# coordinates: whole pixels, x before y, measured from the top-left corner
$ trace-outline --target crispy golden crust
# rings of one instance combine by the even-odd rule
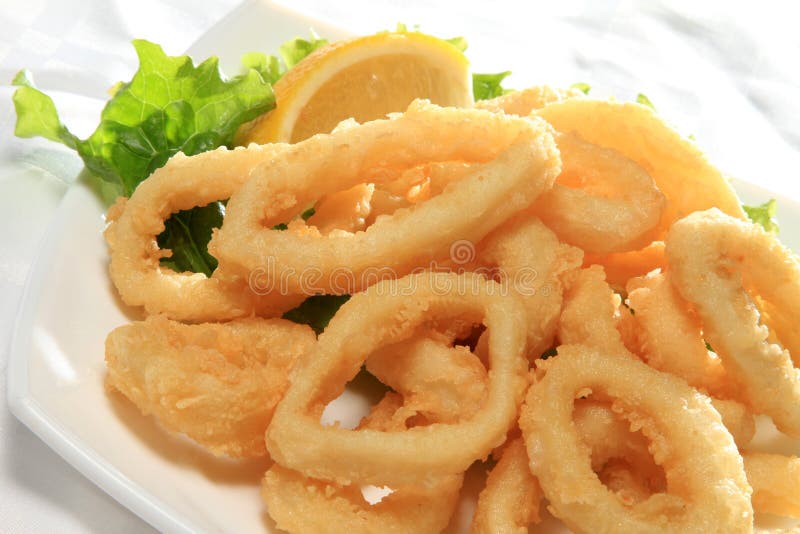
[[[653,110],[639,104],[578,98],[552,103],[537,111],[536,115],[545,119],[559,132],[575,132],[588,142],[617,151],[640,166],[652,177],[657,187],[666,198],[666,205],[662,215],[657,238],[663,238],[673,222],[695,211],[716,207],[733,216],[745,218],[740,203],[730,184],[693,143],[683,138],[666,124]]]
[[[659,234],[658,226],[666,204],[664,196],[648,173],[641,166],[618,151],[588,142],[575,133],[564,133],[556,138],[562,161],[562,170],[553,188],[540,196],[532,210],[565,242],[579,247],[588,252],[607,253],[631,251],[647,245]]]
[[[243,319],[221,324],[184,325],[160,316],[151,316],[144,321],[122,326],[111,332],[106,341],[107,386],[125,395],[146,415],[151,414],[168,430],[185,434],[216,455],[235,457],[265,457],[264,433],[271,419],[275,407],[289,385],[289,373],[298,358],[315,343],[315,335],[310,328],[279,319]]]
[[[516,91],[491,99],[476,101],[474,107],[495,112],[501,112],[521,116],[525,116],[536,110],[544,107],[549,104],[572,98],[583,98],[583,93],[576,89],[563,89],[546,86],[535,86],[520,91]]]
[[[208,248],[220,261],[219,273],[228,281],[245,280],[261,269],[276,288],[278,280],[289,294],[309,292],[306,275],[311,269],[321,273],[315,280],[315,290],[331,293],[351,293],[364,289],[381,277],[367,276],[376,269],[397,278],[433,261],[446,259],[453,243],[459,240],[479,241],[502,221],[531,204],[552,183],[560,169],[560,160],[549,128],[544,121],[509,117],[478,110],[443,108],[417,101],[402,115],[341,129],[327,136],[316,136],[290,147],[280,158],[270,161],[253,171],[251,179],[238,190],[229,201],[223,226],[214,236]],[[319,197],[363,183],[383,183],[404,170],[424,163],[457,160],[475,163],[467,176],[445,188],[441,194],[378,219],[362,233],[337,232],[326,235],[299,223],[287,231],[272,230],[273,225],[291,219]],[[349,284],[343,286],[334,274],[345,266]]]
[[[252,169],[265,160],[276,157],[283,149],[283,145],[253,146],[229,150],[222,148],[190,157],[179,153],[139,185],[129,199],[120,200],[108,210],[107,219],[110,223],[104,234],[110,250],[109,274],[123,301],[130,306],[143,306],[148,314],[163,314],[172,319],[196,322],[223,320],[250,315],[255,312],[266,315],[275,315],[297,305],[302,299],[295,297],[275,297],[268,299],[250,291],[246,281],[236,284],[224,283],[215,273],[208,277],[201,273],[177,273],[158,263],[168,253],[158,248],[156,238],[164,229],[164,222],[171,214],[229,198],[247,179]]]
[[[761,299],[770,303],[784,315],[800,317],[800,263],[795,255],[759,226],[733,218],[715,209],[690,215],[673,225],[666,242],[666,250],[672,281],[682,296],[694,306],[702,322],[705,338],[717,352],[730,378],[742,388],[745,398],[755,412],[769,415],[781,431],[793,436],[800,436],[800,380],[789,351],[768,340],[768,329],[761,325],[759,313],[744,287],[753,287]]]
[[[562,279],[567,273],[580,267],[583,253],[577,248],[561,243],[553,232],[537,219],[526,214],[522,214],[505,223],[491,234],[479,245],[477,262],[496,268],[500,281],[507,289],[520,295],[526,310],[527,339],[527,351],[530,358],[535,359],[552,346],[562,305],[563,284]]]
[[[432,335],[421,335],[412,339],[385,347],[369,356],[366,362],[366,369],[382,382],[390,387],[402,397],[402,413],[405,420],[421,417],[426,423],[452,423],[472,417],[485,402],[487,393],[487,373],[480,360],[466,346],[452,347]],[[400,415],[395,413],[394,419]]]
[[[770,513],[790,517],[800,518],[800,458],[791,456],[752,452],[744,452],[743,456],[745,469],[748,481],[753,489],[752,503],[756,512]]]
[[[488,475],[485,488],[480,494],[470,532],[474,534],[527,534],[529,524],[540,522],[539,505],[542,495],[536,478],[532,475],[528,466],[528,458],[524,443],[520,437],[505,447],[502,457]]]
[[[274,463],[263,478],[262,495],[269,513],[279,528],[291,533],[330,533],[343,531],[368,534],[379,533],[415,534],[421,532],[433,533],[442,531],[448,524],[458,501],[463,475],[447,476],[428,486],[422,485],[400,487],[376,504],[371,504],[364,499],[359,485],[342,485],[310,478]]]
[[[644,277],[631,279],[627,285],[629,307],[636,312],[632,319],[638,328],[638,337],[641,344],[640,353],[651,367],[683,378],[692,386],[703,390],[715,396],[727,397],[731,393],[725,370],[720,359],[710,354],[702,337],[702,328],[697,318],[690,314],[687,304],[670,282],[668,273],[654,272]]]
[[[619,312],[621,299],[611,288],[606,281],[603,269],[597,265],[588,268],[571,272],[566,275],[564,281],[565,286],[564,301],[558,328],[558,338],[561,344],[584,344],[611,352],[626,352],[621,335],[617,327],[616,316]]]
[[[353,296],[339,311],[298,370],[286,395],[279,405],[267,434],[267,446],[273,458],[281,464],[313,477],[350,483],[401,485],[463,472],[473,461],[483,458],[505,439],[506,434],[516,419],[518,406],[526,383],[527,362],[524,356],[524,313],[521,303],[512,295],[502,296],[496,283],[471,274],[424,273],[377,284],[365,292]],[[353,377],[370,354],[383,345],[405,340],[414,334],[419,325],[445,323],[454,320],[485,324],[490,333],[488,347],[489,373],[487,401],[472,418],[456,423],[412,428],[404,432],[382,433],[367,429],[355,431],[319,425],[321,409],[341,393],[347,380]]]
[[[677,378],[657,371],[634,358],[577,345],[559,347],[559,355],[543,362],[545,374],[528,392],[520,420],[533,474],[537,477],[552,512],[576,532],[751,532],[753,515],[750,499],[751,491],[745,477],[743,465],[732,438],[708,399]],[[580,442],[572,417],[575,398],[586,393],[611,401],[613,410],[623,415],[650,440],[650,449],[656,462],[663,467],[669,484],[669,492],[628,507],[605,487],[592,470],[588,448]]]
[[[276,464],[267,472],[263,482],[262,495],[271,516],[280,528],[292,533],[329,532],[346,526],[348,530],[367,533],[382,532],[441,532],[447,525],[455,509],[464,474],[443,477],[425,484],[414,484],[394,487],[392,493],[375,504],[367,503],[358,484],[343,485],[307,477]],[[486,372],[479,360],[464,347],[454,348],[449,346],[449,339],[436,332],[427,330],[418,337],[386,347],[372,354],[367,361],[367,368],[383,382],[401,393],[388,392],[360,423],[357,429],[369,429],[387,432],[402,432],[413,426],[471,419],[486,397]]]

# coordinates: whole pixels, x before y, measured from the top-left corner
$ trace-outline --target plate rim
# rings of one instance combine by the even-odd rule
[[[29,357],[33,336],[34,323],[39,311],[44,281],[52,260],[58,249],[58,245],[66,230],[66,226],[61,224],[73,207],[75,197],[88,193],[93,194],[84,183],[76,182],[71,185],[61,199],[42,239],[23,289],[18,310],[13,325],[6,378],[8,408],[11,413],[66,462],[121,505],[158,530],[163,531],[192,533],[202,529],[147,490],[124,475],[112,464],[103,458],[92,445],[80,439],[45,411],[30,394],[29,371]]]

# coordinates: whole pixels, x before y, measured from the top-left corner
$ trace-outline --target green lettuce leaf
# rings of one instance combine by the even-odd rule
[[[187,210],[176,213],[165,222],[165,230],[156,238],[160,249],[170,249],[172,253],[171,257],[161,259],[160,263],[177,272],[189,272],[204,273],[208,276],[217,268],[217,260],[207,251],[207,245],[211,238],[213,230],[221,226],[224,215],[224,206],[222,202],[214,202],[208,205]]]
[[[308,298],[297,307],[285,313],[283,317],[294,322],[302,324],[308,324],[318,334],[322,332],[336,312],[343,304],[349,300],[350,295],[315,295]]]
[[[28,73],[22,70],[12,82],[20,87],[13,96],[17,116],[16,135],[23,137],[41,136],[62,143],[78,152],[88,169],[107,181],[118,186],[122,194],[130,195],[139,183],[179,151],[192,155],[230,143],[239,125],[256,117],[275,106],[270,83],[265,81],[257,70],[250,68],[243,74],[228,80],[221,78],[217,58],[213,56],[195,67],[188,56],[167,56],[159,45],[137,39],[133,43],[141,65],[130,82],[121,85],[102,111],[100,124],[89,138],[82,140],[73,135],[61,121],[51,98],[37,89]]]
[[[494,98],[513,91],[503,88],[501,84],[504,79],[511,74],[511,70],[493,74],[473,74],[473,92],[475,101]]]
[[[279,47],[283,63],[276,57],[257,52],[247,53],[241,58],[245,73],[230,79],[224,79],[219,71],[217,58],[213,57],[195,66],[188,56],[167,56],[159,45],[142,40],[132,42],[141,64],[131,81],[119,83],[112,88],[112,97],[102,111],[100,124],[89,138],[81,140],[62,123],[52,99],[35,87],[31,73],[21,70],[11,82],[18,87],[13,97],[17,118],[15,133],[20,137],[40,136],[65,145],[77,151],[88,169],[103,180],[115,195],[129,196],[142,181],[179,151],[192,155],[224,145],[231,146],[237,127],[274,107],[273,84],[290,68],[314,50],[328,42],[312,33],[311,40],[294,39]],[[173,251],[171,257],[162,259],[160,263],[177,271],[201,272],[209,276],[216,267],[216,261],[206,250],[213,229],[220,226],[224,209],[223,203],[216,202],[207,206],[177,213],[165,222],[165,230],[158,238],[159,246]]]
[[[642,93],[638,93],[635,101],[640,104],[650,108],[650,109],[655,110],[655,107],[648,97],[644,94]]]
[[[315,50],[327,44],[328,40],[320,38],[312,29],[309,41],[298,37],[289,41],[280,46],[279,53],[285,65],[287,70],[293,67],[304,58],[310,54]]]
[[[779,224],[775,218],[777,213],[777,200],[771,199],[762,205],[752,206],[743,205],[742,207],[749,218],[754,222],[762,226],[768,233],[779,234]]]
[[[571,85],[570,88],[576,89],[581,91],[583,94],[588,95],[591,89],[590,85],[584,82],[576,82]]]
[[[264,81],[273,84],[284,74],[286,70],[281,64],[277,56],[267,55],[261,52],[248,52],[243,55],[241,59],[242,66],[247,69],[252,69],[258,72]]]
[[[35,88],[32,75],[28,70],[20,70],[12,81],[12,85],[19,87],[12,96],[18,118],[15,128],[15,134],[19,137],[33,137],[40,136],[53,141],[61,143],[73,149],[77,147],[79,139],[72,134],[60,120],[52,99]]]
[[[455,37],[444,40],[453,46],[458,50],[463,53],[465,52],[468,46],[467,40],[463,37],[459,36],[460,37]]]

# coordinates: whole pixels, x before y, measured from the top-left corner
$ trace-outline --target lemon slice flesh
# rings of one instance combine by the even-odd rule
[[[463,107],[473,105],[472,85],[468,62],[462,53],[447,41],[416,32],[384,33],[333,43],[317,50],[300,62],[274,85],[276,108],[243,126],[237,134],[239,144],[278,142],[298,142],[317,133],[329,133],[340,121],[350,118],[363,122],[380,118],[391,112],[403,111],[416,98],[425,98],[438,105]]]

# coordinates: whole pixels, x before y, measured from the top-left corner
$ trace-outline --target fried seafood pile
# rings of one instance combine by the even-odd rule
[[[472,521],[472,532],[525,532],[542,518],[541,505],[575,532],[751,532],[756,511],[800,518],[800,458],[749,451],[757,414],[769,417],[781,433],[800,439],[800,338],[795,323],[800,313],[800,262],[775,237],[748,221],[727,181],[698,150],[643,105],[579,98],[574,92],[538,87],[480,103],[471,109],[444,108],[416,100],[405,113],[366,123],[342,122],[334,131],[294,144],[272,144],[174,157],[108,212],[111,278],[126,304],[144,307],[149,318],[111,331],[106,343],[107,383],[169,429],[186,435],[213,453],[236,458],[268,456],[275,461],[264,476],[262,496],[277,526],[290,532],[440,532],[447,527],[458,504],[465,471],[480,460],[492,464]],[[220,266],[210,275],[175,272],[161,265],[156,238],[169,214],[229,198],[224,221],[208,247]],[[372,373],[387,390],[354,429],[319,422],[324,410],[359,372]],[[318,338],[310,328],[279,317],[314,294],[351,295]],[[363,486],[387,487],[391,492],[374,504],[362,497]],[[299,216],[312,205],[316,212],[307,220]]]

